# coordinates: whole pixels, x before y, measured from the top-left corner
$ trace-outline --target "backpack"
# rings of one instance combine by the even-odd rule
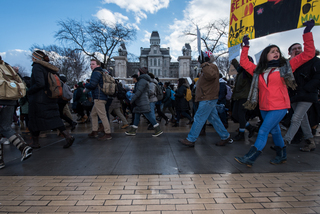
[[[4,61],[0,60],[0,99],[5,100],[17,100],[25,96],[26,94],[26,87],[24,83],[20,77],[14,70],[10,65],[4,63]]]
[[[63,93],[63,84],[58,75],[55,73],[48,72],[48,90],[45,91],[45,92],[49,98],[53,98],[54,99],[62,97]]]
[[[170,96],[171,100],[175,100],[175,95],[174,97],[175,92],[171,89],[171,95]]]
[[[116,96],[120,101],[125,99],[126,97],[126,91],[120,83],[116,82],[117,88],[116,92]]]
[[[63,83],[63,90],[62,99],[65,100],[69,101],[70,100],[73,98],[73,94],[69,86],[65,83]]]
[[[231,87],[227,85],[226,86],[226,100],[231,100],[232,94],[233,93]]]
[[[192,99],[192,96],[190,88],[187,88],[185,98],[188,102]]]
[[[101,88],[99,84],[98,85],[100,89],[101,89],[103,93],[107,95],[112,96],[116,95],[116,91],[117,85],[115,79],[106,72],[101,71],[97,71],[101,73],[103,80],[103,85]]]
[[[159,101],[163,99],[163,92],[160,86],[161,85],[159,85],[154,82],[153,82],[155,85],[155,94],[157,98],[158,102]]]

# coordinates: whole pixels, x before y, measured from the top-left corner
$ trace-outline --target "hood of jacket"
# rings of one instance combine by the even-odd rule
[[[150,76],[146,74],[141,74],[138,78],[138,82],[140,79],[144,79],[148,81],[149,82],[153,81],[152,80]]]
[[[56,73],[59,71],[59,70],[60,69],[55,66],[47,62],[40,60],[36,60],[32,63],[36,63],[41,65],[55,72]]]

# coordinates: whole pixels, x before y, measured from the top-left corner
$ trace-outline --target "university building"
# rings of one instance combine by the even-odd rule
[[[160,37],[158,31],[152,31],[150,39],[150,48],[145,48],[141,47],[140,51],[139,62],[128,62],[127,57],[127,52],[124,44],[121,44],[119,50],[119,56],[112,57],[114,60],[111,65],[113,69],[112,73],[113,73],[115,77],[120,79],[127,80],[134,74],[138,72],[139,67],[147,67],[150,73],[152,73],[157,77],[163,82],[168,81],[172,82],[177,80],[179,78],[184,78],[189,77],[192,79],[196,77],[196,71],[195,67],[197,67],[199,63],[195,60],[192,60],[191,55],[192,52],[191,47],[187,42],[182,49],[182,56],[178,56],[178,62],[171,62],[170,49],[169,47],[165,48],[160,48]]]

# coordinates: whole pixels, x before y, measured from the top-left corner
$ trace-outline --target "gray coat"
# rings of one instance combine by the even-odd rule
[[[133,113],[146,113],[151,111],[150,107],[149,94],[149,82],[151,82],[151,80],[150,76],[146,74],[143,74],[138,77],[138,81],[135,86],[134,94],[130,102],[135,104],[134,105]]]
[[[156,79],[152,79],[150,83],[149,81],[149,101],[152,102],[157,102],[158,100],[156,96],[156,89],[155,87],[158,83]]]

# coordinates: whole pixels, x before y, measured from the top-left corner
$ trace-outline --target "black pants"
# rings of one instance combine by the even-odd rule
[[[160,118],[165,118],[163,119],[168,120],[168,118],[161,110],[161,105],[157,104],[154,106],[156,106],[156,110]]]
[[[59,108],[60,118],[64,120],[70,124],[71,126],[73,122],[72,119],[63,114],[63,110],[66,104],[67,103],[58,103]]]

